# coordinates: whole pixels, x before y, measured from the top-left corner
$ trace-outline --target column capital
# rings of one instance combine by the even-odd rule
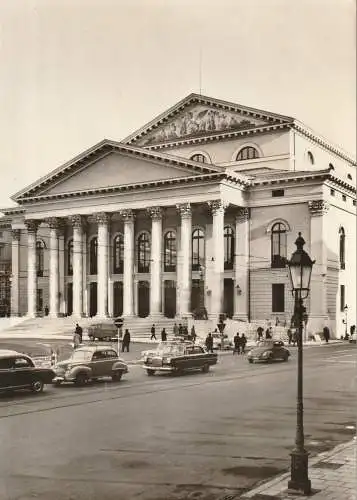
[[[191,218],[192,216],[192,208],[190,203],[183,203],[181,204],[177,204],[176,207],[177,210],[181,217],[181,218],[186,219]]]
[[[20,229],[13,229],[11,230],[12,240],[15,241],[20,241],[21,231]]]
[[[105,225],[109,223],[110,221],[110,214],[105,212],[99,212],[101,213],[97,213],[93,214],[93,218],[95,222],[99,225]]]
[[[249,220],[250,215],[250,211],[248,207],[239,207],[235,215],[235,219],[237,223],[241,223],[246,221]]]
[[[28,233],[36,233],[38,228],[41,223],[41,221],[28,219],[29,220],[25,220],[24,222],[26,226]]]
[[[62,225],[62,222],[60,218],[55,217],[51,217],[46,219],[45,220],[45,221],[51,229],[60,229]]]
[[[207,203],[212,215],[215,215],[223,212],[224,214],[225,209],[228,207],[229,203],[223,200],[219,199],[215,200],[209,201]]]
[[[330,206],[329,203],[324,200],[320,199],[318,200],[312,200],[308,202],[308,206],[310,213],[311,217],[324,215],[328,211]]]
[[[120,210],[119,213],[120,216],[124,222],[134,222],[135,218],[135,214],[133,210],[131,209],[122,209],[124,210]]]
[[[84,224],[84,220],[82,216],[80,215],[71,215],[73,216],[69,216],[68,219],[73,228],[82,228]]]
[[[147,212],[150,216],[152,220],[161,220],[163,215],[163,210],[161,207],[157,206],[153,207],[148,207],[146,210]]]

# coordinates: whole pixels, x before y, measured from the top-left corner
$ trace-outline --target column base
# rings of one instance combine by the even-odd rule
[[[84,313],[73,313],[69,316],[74,319],[79,319],[87,317]]]
[[[51,319],[54,319],[59,317],[60,315],[61,314],[57,312],[53,313],[50,312],[48,316],[47,317]]]
[[[305,449],[300,451],[295,449],[291,453],[291,478],[288,483],[288,489],[301,494],[308,495],[311,493],[311,482],[308,477],[308,454]]]
[[[157,320],[163,319],[165,317],[163,313],[159,312],[161,313],[155,313],[149,314],[149,316],[147,318],[154,321]]]
[[[110,319],[109,315],[108,313],[104,314],[100,313],[98,315],[98,313],[93,317],[97,320],[106,320]]]
[[[27,313],[26,316],[28,319],[32,319],[36,318],[41,317],[40,313],[36,312],[37,313]]]
[[[244,313],[236,313],[238,314],[234,314],[232,319],[237,321],[248,322],[248,315]]]

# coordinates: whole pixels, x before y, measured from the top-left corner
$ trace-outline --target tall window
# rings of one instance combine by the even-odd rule
[[[286,261],[286,255],[287,239],[286,228],[283,223],[278,222],[273,225],[271,233],[271,267],[276,268],[284,268]]]
[[[275,313],[284,312],[285,310],[285,289],[284,284],[272,284],[272,312]]]
[[[143,233],[139,236],[138,241],[138,272],[144,273],[149,272],[150,268],[150,239],[148,233]]]
[[[69,275],[73,275],[73,241],[72,239],[68,242],[67,251],[67,274]]]
[[[343,312],[346,304],[345,303],[345,285],[340,285],[340,311]]]
[[[90,272],[91,275],[96,275],[98,267],[97,264],[98,245],[97,238],[95,237],[91,239],[90,244],[89,252]]]
[[[341,227],[339,231],[339,255],[340,267],[341,269],[345,269],[345,232],[343,227]]]
[[[176,234],[172,231],[168,231],[164,237],[164,272],[172,272],[176,271],[177,258],[176,241]]]
[[[253,159],[259,158],[259,154],[257,149],[251,146],[246,146],[241,149],[238,153],[236,159],[236,161],[248,160]]]
[[[234,232],[232,228],[230,226],[226,226],[224,229],[224,269],[233,269],[234,257],[234,247],[235,243]]]
[[[113,273],[115,274],[119,274],[123,273],[124,265],[124,238],[123,234],[119,234],[114,238],[113,243]]]
[[[204,245],[205,241],[204,240],[204,232],[200,229],[195,229],[192,234],[192,270],[199,270],[200,265],[204,265],[204,256],[205,252]]]
[[[194,161],[200,162],[202,163],[206,163],[207,161],[206,157],[202,154],[194,154],[190,159]]]
[[[36,244],[36,262],[37,276],[39,277],[43,277],[44,273],[44,251],[45,245],[43,241],[37,241]]]

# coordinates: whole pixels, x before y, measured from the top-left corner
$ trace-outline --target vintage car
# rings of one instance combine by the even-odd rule
[[[213,341],[213,349],[222,350],[229,350],[233,349],[233,342],[227,337],[229,336],[225,334],[215,333],[216,332],[212,333]]]
[[[113,339],[117,339],[118,335],[118,330],[117,326],[113,323],[96,323],[98,324],[93,324],[87,328],[88,338],[93,341],[97,339],[100,341],[110,341]]]
[[[59,385],[63,382],[73,382],[77,385],[84,385],[89,382],[105,377],[111,377],[113,381],[119,381],[124,373],[128,373],[128,366],[123,360],[119,358],[117,352],[113,349],[107,346],[93,345],[87,345],[75,349],[69,359],[57,363],[54,368],[55,373],[54,384]]]
[[[284,342],[276,340],[263,340],[258,342],[256,347],[252,348],[247,354],[247,358],[250,363],[259,362],[286,361],[288,361],[290,354],[289,350],[284,347]]]
[[[143,360],[143,368],[146,369],[148,375],[154,375],[156,371],[181,373],[185,371],[200,370],[208,373],[210,366],[217,364],[217,353],[208,353],[202,346],[193,344],[192,342],[176,342],[168,341],[160,343],[156,350],[146,355]]]
[[[42,392],[45,384],[50,384],[55,376],[53,369],[37,367],[31,358],[28,356],[19,352],[10,350],[0,350],[0,390],[5,391],[21,389],[29,389],[36,394]]]

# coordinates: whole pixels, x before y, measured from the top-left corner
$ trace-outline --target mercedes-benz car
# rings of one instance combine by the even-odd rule
[[[288,361],[290,355],[290,351],[284,347],[284,342],[276,340],[264,340],[259,342],[258,342],[257,346],[251,349],[247,354],[247,358],[250,363],[259,362]]]
[[[148,375],[153,375],[157,372],[173,372],[178,374],[187,371],[199,370],[208,373],[210,366],[217,364],[217,353],[208,353],[202,346],[189,342],[175,342],[169,341],[160,343],[156,350],[146,354],[143,360],[143,368],[146,369]]]
[[[63,382],[73,382],[77,385],[84,385],[89,382],[105,377],[111,377],[113,381],[119,381],[122,377],[122,375],[128,372],[128,365],[120,358],[115,350],[107,346],[94,345],[88,345],[75,349],[69,359],[60,362],[55,365],[54,370],[56,375],[53,381],[54,384],[59,385]]]

